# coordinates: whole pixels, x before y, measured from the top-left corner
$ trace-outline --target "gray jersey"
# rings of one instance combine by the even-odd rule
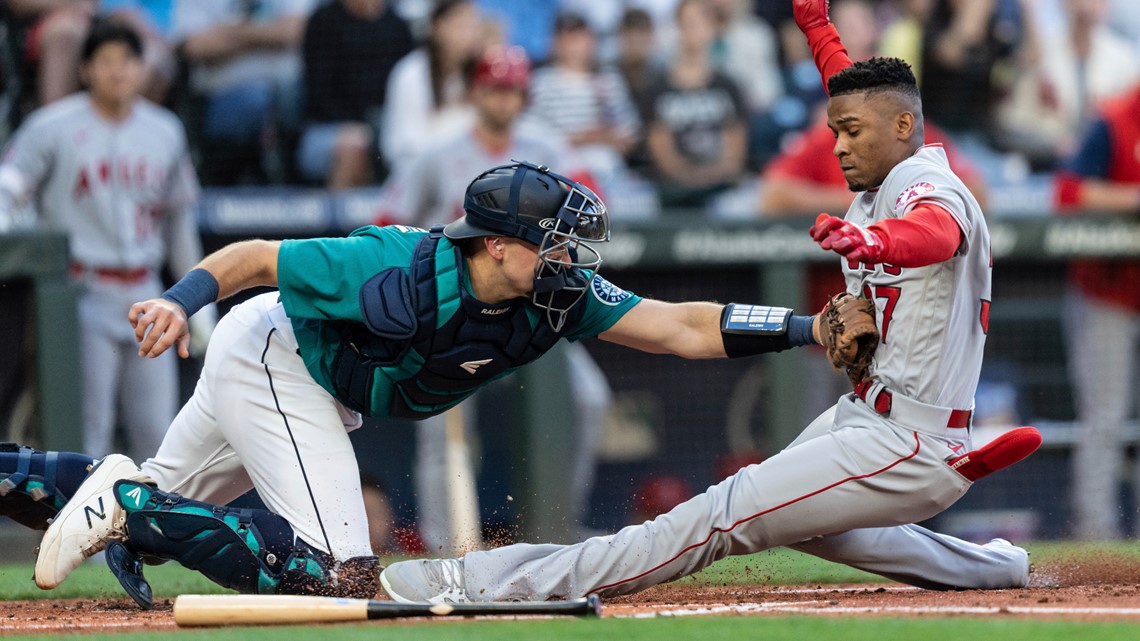
[[[991,254],[987,227],[978,202],[950,168],[941,145],[927,145],[893,169],[879,189],[857,194],[845,218],[862,227],[889,218],[900,218],[921,202],[933,202],[950,212],[959,226],[963,239],[956,255],[949,260],[922,267],[902,268],[886,264],[866,265],[842,261],[848,291],[875,302],[882,341],[875,354],[872,374],[888,388],[920,402],[950,408],[971,409],[981,367],[991,299]]]
[[[31,198],[43,227],[68,233],[73,259],[87,266],[118,268],[159,267],[170,252],[172,266],[179,273],[189,269],[200,256],[200,247],[192,209],[200,188],[188,155],[183,126],[171,112],[142,100],[137,101],[130,116],[122,122],[111,122],[96,112],[87,93],[78,93],[34,112],[14,135],[0,163],[0,213],[5,213]]]

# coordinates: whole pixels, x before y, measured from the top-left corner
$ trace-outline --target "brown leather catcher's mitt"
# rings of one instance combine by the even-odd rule
[[[830,363],[837,372],[845,372],[853,385],[870,379],[869,371],[880,337],[876,324],[875,308],[872,302],[864,298],[841,292],[830,299],[820,314],[820,338]]]

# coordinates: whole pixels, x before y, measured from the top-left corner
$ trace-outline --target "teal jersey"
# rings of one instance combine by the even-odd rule
[[[420,327],[414,338],[385,340],[366,328],[362,292],[381,273],[392,269],[413,280],[417,273],[412,268],[418,243],[428,235],[425,230],[405,226],[363,227],[346,237],[282,241],[278,259],[278,283],[282,305],[290,319],[306,366],[316,382],[348,406],[371,415],[421,418],[439,413],[460,402],[484,384],[507,374],[540,355],[554,343],[541,338],[577,340],[604,332],[642,299],[596,276],[564,329],[554,337],[545,325],[545,314],[526,299],[491,306],[478,302],[471,293],[465,262],[449,239],[440,238],[434,254],[434,276],[428,286],[411,284],[419,302],[434,309],[412,314],[421,320],[434,317],[431,327]]]

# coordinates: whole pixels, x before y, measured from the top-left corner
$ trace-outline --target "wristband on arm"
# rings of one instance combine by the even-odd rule
[[[814,316],[795,316],[789,308],[730,303],[724,307],[721,316],[721,333],[726,355],[731,358],[781,351],[794,347],[816,344],[812,332]]]
[[[200,268],[195,268],[162,294],[161,298],[171,301],[179,305],[189,317],[207,305],[216,301],[219,293],[219,285],[215,277],[207,270]]]

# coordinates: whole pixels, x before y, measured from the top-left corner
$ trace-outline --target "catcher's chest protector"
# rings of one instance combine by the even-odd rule
[[[334,362],[334,384],[339,399],[350,407],[365,414],[420,419],[443,412],[469,396],[482,385],[540,357],[581,319],[585,305],[576,305],[561,332],[554,332],[521,298],[492,306],[481,302],[469,294],[463,283],[465,264],[460,250],[449,242],[441,244],[442,228],[435,228],[417,244],[409,272],[396,268],[386,270],[369,280],[361,290],[361,303],[365,323],[347,323],[342,333],[342,345]],[[376,386],[393,385],[387,408],[373,405],[382,396]]]

